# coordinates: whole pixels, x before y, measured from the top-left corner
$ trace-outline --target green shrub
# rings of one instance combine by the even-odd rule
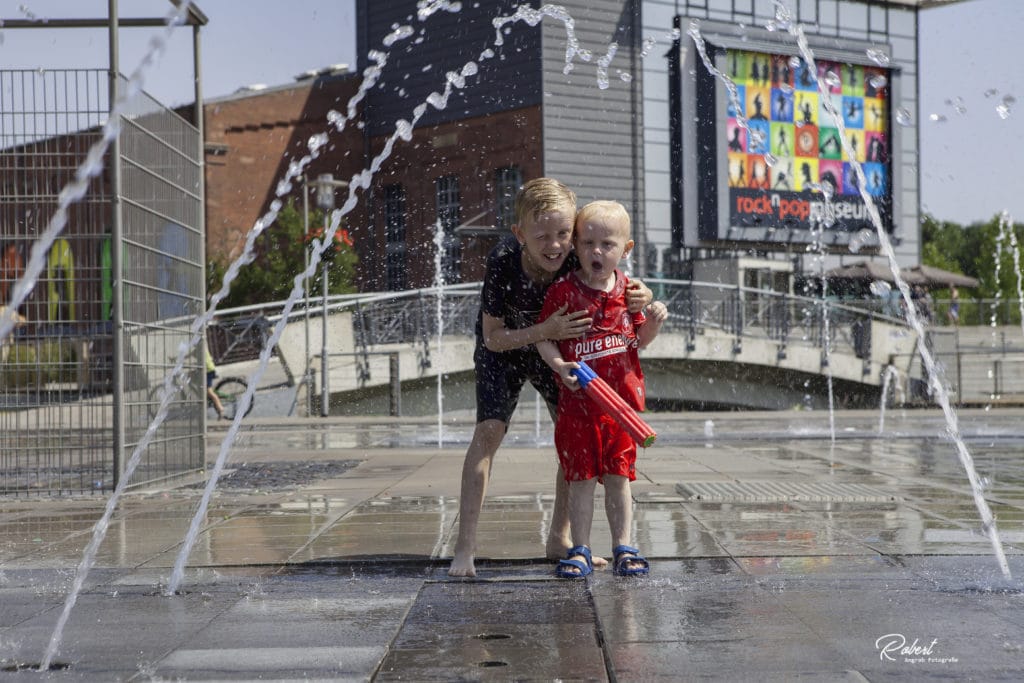
[[[34,385],[38,381],[40,368],[37,362],[35,349],[29,344],[21,343],[12,345],[8,350],[7,356],[0,368],[0,386],[11,388],[23,388]]]

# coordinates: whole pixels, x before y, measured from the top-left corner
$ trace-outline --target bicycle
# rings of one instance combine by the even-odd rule
[[[214,383],[213,388],[223,407],[223,419],[233,420],[236,414],[238,403],[248,387],[248,381],[242,377],[229,376],[221,378]],[[217,413],[205,390],[205,383],[201,386],[197,386],[193,383],[189,383],[178,389],[169,404],[168,418],[175,413],[181,413],[189,403],[197,402],[201,398],[205,401],[208,421],[214,421],[218,419]],[[147,399],[150,418],[154,418],[160,405],[163,383],[159,382],[150,389]],[[255,397],[253,396],[244,415],[249,416],[254,406]],[[201,390],[202,396],[198,395]]]

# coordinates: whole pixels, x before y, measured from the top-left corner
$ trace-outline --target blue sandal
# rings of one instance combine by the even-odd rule
[[[639,554],[639,549],[625,545],[621,545],[614,548],[613,553],[614,559],[613,561],[614,573],[619,576],[648,575],[650,565],[647,559]],[[642,563],[641,567],[626,567],[631,563]]]
[[[555,574],[560,578],[575,579],[583,578],[589,575],[593,572],[593,567],[591,550],[587,547],[582,545],[571,548],[567,553],[567,559],[560,560]],[[586,563],[573,559],[568,559],[578,555],[585,557]]]

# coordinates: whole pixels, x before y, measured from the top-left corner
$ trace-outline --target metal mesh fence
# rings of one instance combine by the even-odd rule
[[[120,133],[119,183],[114,182],[109,150],[102,161],[86,162],[88,151],[99,139],[110,108],[106,70],[0,70],[0,306],[8,304],[39,237],[56,213],[60,191],[74,181],[83,163],[102,163],[102,169],[90,179],[85,197],[69,206],[65,227],[46,255],[46,268],[17,312],[19,324],[0,344],[0,494],[63,493],[111,490],[124,462],[149,423],[151,386],[161,378],[202,301],[201,212],[197,130],[145,95],[136,96],[134,109],[123,117]],[[133,484],[202,466],[202,391],[195,391],[195,399],[160,431],[132,480]],[[115,288],[113,243],[115,207],[119,207],[122,227],[123,319],[123,391],[115,395]],[[188,382],[203,387],[201,358],[195,353],[188,367]],[[124,424],[124,439],[115,433],[115,424]]]

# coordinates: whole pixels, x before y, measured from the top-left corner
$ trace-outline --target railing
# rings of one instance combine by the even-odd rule
[[[959,325],[966,326],[993,325],[1002,326],[1012,325],[1021,326],[1021,300],[1016,298],[969,298],[961,296],[959,300]],[[890,315],[901,316],[902,301],[887,300],[876,298],[853,298],[840,300],[844,305]],[[919,313],[923,311],[926,322],[935,326],[953,326],[954,322],[949,315],[952,300],[947,298],[931,299],[929,304],[919,306]]]
[[[782,346],[799,345],[825,348],[827,328],[830,351],[866,358],[870,353],[870,322],[875,319],[902,326],[904,321],[853,305],[731,285],[680,280],[650,279],[645,281],[670,310],[665,330],[683,334],[690,344],[706,329],[719,329],[731,335],[737,352],[746,338],[771,339]],[[441,326],[445,335],[473,335],[478,313],[481,283],[466,283],[437,290],[433,288],[396,292],[372,293],[328,297],[328,313],[352,312],[355,348],[363,351],[384,344],[410,344],[422,346],[425,362],[429,364],[430,344]],[[278,320],[284,307],[282,302],[223,311],[210,329],[210,347],[217,363],[257,358],[268,326]],[[315,297],[310,301],[310,315],[320,316],[323,300]],[[306,311],[292,309],[289,321],[303,320]],[[438,314],[438,293],[442,297]]]

